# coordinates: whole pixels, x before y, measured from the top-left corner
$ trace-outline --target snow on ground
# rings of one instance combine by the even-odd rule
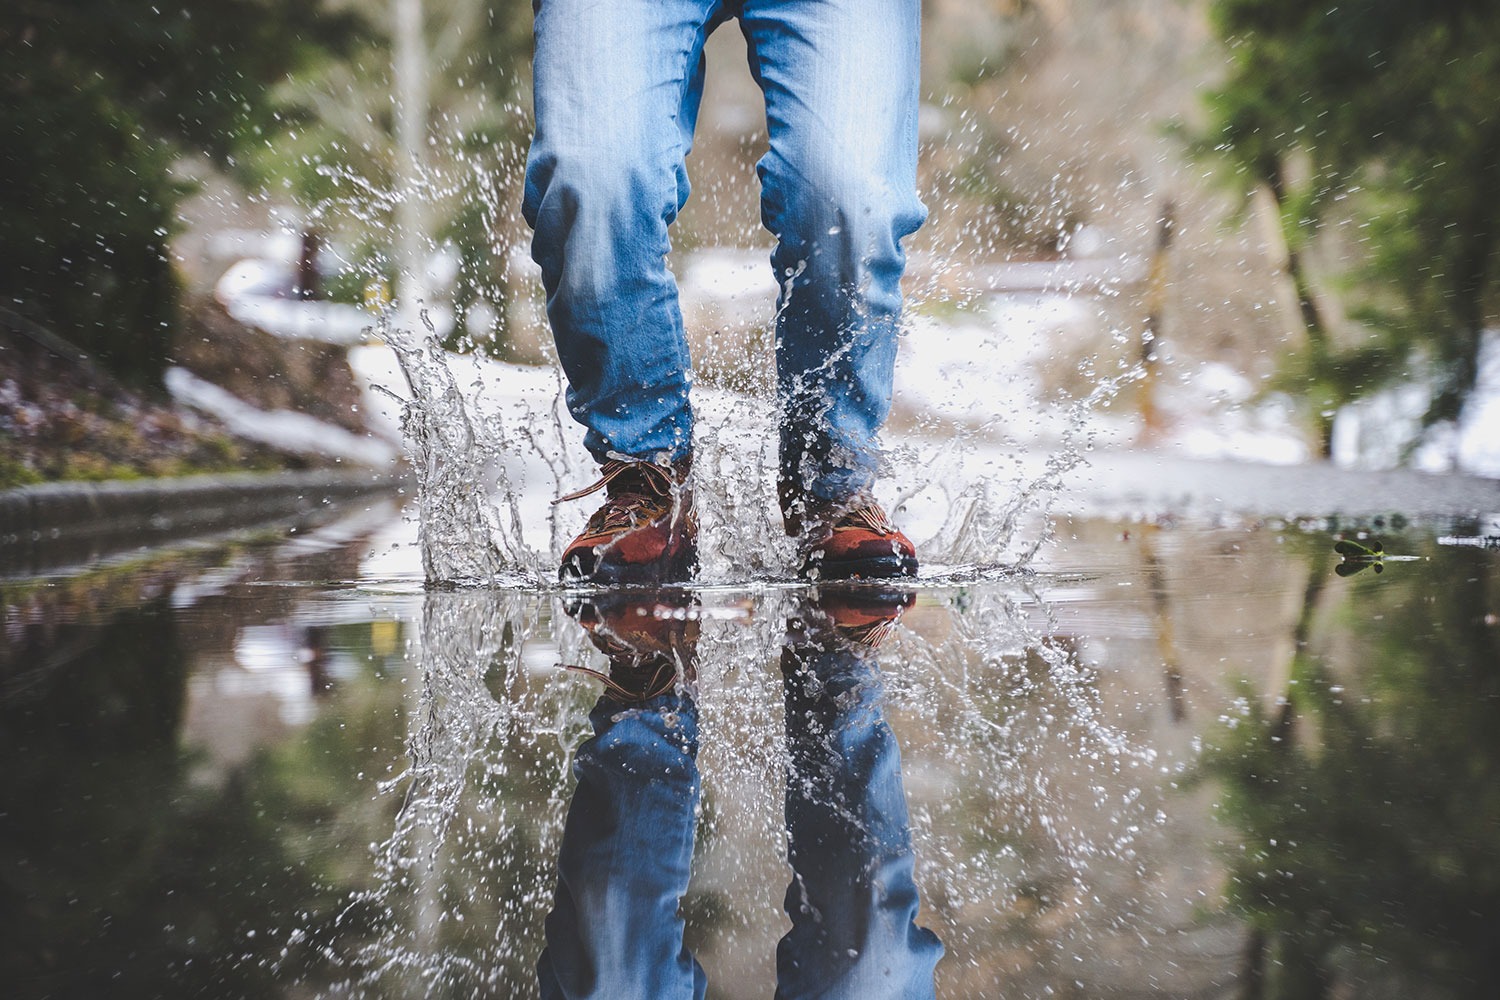
[[[1066,404],[1044,407],[1041,372],[1066,345],[1080,341],[1103,322],[1092,302],[1058,295],[993,296],[980,312],[940,318],[927,315],[912,316],[898,353],[894,394],[897,405],[920,415],[987,428],[1021,443],[1060,440],[1071,421]]]
[[[171,367],[164,374],[165,386],[176,402],[212,415],[238,437],[259,442],[287,452],[319,455],[375,467],[386,467],[396,460],[400,451],[388,440],[358,435],[300,412],[281,410],[263,410],[181,368]]]
[[[1411,467],[1429,472],[1463,471],[1500,479],[1500,331],[1489,331],[1481,347],[1476,385],[1458,421],[1445,422],[1422,432],[1421,419],[1430,398],[1431,386],[1423,382],[1388,388],[1341,409],[1334,423],[1332,450],[1334,462],[1344,468],[1376,469],[1397,467],[1405,460]]]
[[[254,258],[239,261],[228,269],[215,285],[215,296],[230,316],[242,323],[283,339],[301,339],[348,346],[362,343],[369,339],[375,320],[370,312],[357,306],[321,300],[303,300],[295,296],[295,268],[288,262]],[[453,311],[434,303],[426,308],[428,319],[440,336],[446,336],[454,327]]]
[[[778,288],[768,261],[769,251],[761,249],[747,249],[731,247],[705,247],[687,256],[678,279],[679,295],[685,305],[703,301],[722,303],[745,299],[774,304]]]
[[[1056,448],[1070,432],[1087,438],[1099,447],[1128,447],[1140,437],[1140,416],[1106,390],[1091,409],[1079,415],[1073,401],[1044,385],[1043,374],[1086,352],[1089,342],[1108,342],[1104,312],[1098,299],[1052,293],[993,294],[978,312],[943,318],[919,315],[912,318],[898,358],[895,388],[896,406],[917,412],[919,424],[930,424],[933,417],[984,430],[1027,447]],[[1277,395],[1256,402],[1254,384],[1231,367],[1213,362],[1182,368],[1167,362],[1156,382],[1156,403],[1168,426],[1151,446],[1187,458],[1290,464],[1306,461],[1309,453],[1290,400]],[[1105,369],[1091,381],[1111,376]]]
[[[1190,368],[1165,365],[1162,379],[1158,383],[1157,405],[1168,415],[1168,429],[1156,445],[1171,453],[1192,459],[1243,461],[1275,465],[1301,464],[1310,458],[1310,450],[1299,426],[1293,401],[1279,392],[1257,400],[1255,383],[1236,370],[1222,363],[1208,362]]]

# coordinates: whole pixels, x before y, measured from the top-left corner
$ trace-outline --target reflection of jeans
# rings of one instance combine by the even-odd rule
[[[784,902],[793,926],[778,947],[778,997],[918,998],[934,996],[933,971],[943,949],[933,932],[915,925],[918,900],[898,744],[882,716],[880,672],[873,651],[829,640],[789,645],[783,655],[789,769],[785,802],[789,857],[795,875]]]
[[[546,947],[537,966],[542,998],[702,998],[707,984],[702,970],[682,944],[683,923],[676,910],[689,881],[694,833],[694,817],[700,786],[695,760],[697,748],[696,708],[689,699],[665,694],[631,709],[602,698],[590,717],[596,735],[579,748],[573,768],[578,782],[568,813],[558,859],[558,884],[553,909],[545,922]]]
[[[568,407],[587,430],[585,443],[595,456],[681,457],[690,446],[689,361],[674,280],[667,268],[668,228],[689,196],[685,160],[692,142],[703,81],[703,46],[712,29],[737,16],[749,46],[751,69],[766,98],[769,150],[757,166],[762,185],[762,220],[778,242],[771,261],[782,290],[776,337],[779,394],[785,415],[782,434],[782,476],[824,498],[839,499],[868,485],[873,476],[875,436],[888,413],[905,256],[899,242],[921,224],[925,211],[914,194],[920,0],[537,0],[534,66],[536,130],[527,165],[523,212],[535,231],[533,255],[542,268],[550,319],[569,386]]]
[[[918,904],[897,743],[880,715],[878,669],[869,654],[804,646],[787,653],[786,701],[789,760],[786,819],[794,878],[785,901],[793,926],[777,948],[778,997],[868,998],[933,996],[933,969],[943,949],[934,934],[913,924]],[[579,781],[566,821],[560,853],[558,889],[538,970],[543,998],[702,998],[707,985],[702,970],[683,947],[678,902],[688,885],[699,778],[696,769],[696,711],[690,699],[664,695],[632,709],[603,698],[591,717],[596,735],[579,748],[574,767]]]

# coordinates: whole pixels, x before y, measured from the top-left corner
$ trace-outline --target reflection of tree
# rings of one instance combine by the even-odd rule
[[[1483,553],[1439,549],[1426,578],[1417,564],[1397,579],[1368,577],[1350,585],[1349,677],[1347,693],[1312,643],[1310,623],[1328,565],[1317,566],[1298,630],[1300,639],[1282,703],[1272,711],[1253,703],[1205,759],[1206,773],[1223,781],[1223,815],[1242,833],[1246,851],[1231,864],[1229,900],[1249,920],[1255,936],[1246,969],[1246,996],[1325,997],[1341,987],[1369,995],[1467,995],[1500,973],[1493,932],[1500,915],[1500,874],[1495,845],[1500,812],[1500,641],[1485,616],[1492,603],[1494,569]],[[1434,586],[1448,580],[1464,582],[1435,594]]]
[[[534,962],[541,949],[541,920],[550,897],[552,844],[561,824],[571,727],[582,722],[587,712],[576,698],[585,686],[539,684],[522,663],[522,649],[543,622],[538,598],[517,592],[428,594],[424,602],[417,700],[409,706],[408,769],[393,790],[404,794],[383,796],[384,817],[361,830],[359,845],[380,842],[373,871],[342,883],[363,925],[352,930],[341,919],[306,928],[310,936],[327,942],[347,960],[346,987],[360,996],[461,995],[524,995],[535,988]],[[327,735],[344,743],[349,737],[340,730]],[[347,856],[351,836],[338,846]],[[360,850],[362,866],[371,859]]]
[[[276,992],[268,958],[280,944],[248,937],[250,929],[274,927],[311,889],[303,871],[280,851],[274,830],[237,781],[219,789],[195,788],[185,780],[190,763],[177,748],[187,670],[166,596],[80,634],[64,627],[55,648],[70,648],[73,655],[38,687],[0,705],[0,753],[4,754],[0,847],[7,940],[0,975],[16,995],[63,997],[187,995],[271,995]]]
[[[0,971],[10,997],[281,996],[288,978],[317,985],[335,976],[327,961],[370,927],[358,910],[347,910],[349,889],[368,884],[368,857],[349,845],[365,845],[389,828],[391,803],[372,800],[358,774],[384,775],[399,746],[401,688],[377,680],[397,644],[390,635],[378,643],[370,625],[335,625],[325,638],[376,675],[340,686],[340,709],[324,715],[298,737],[223,776],[182,747],[186,688],[193,659],[226,644],[242,620],[288,610],[267,588],[199,603],[191,637],[182,635],[173,590],[197,568],[222,565],[227,553],[210,551],[86,576],[44,587],[8,586],[3,593],[11,626],[0,650],[0,836],[0,926],[6,928]],[[338,558],[320,553],[292,564],[321,569]]]
[[[1170,606],[1170,589],[1162,559],[1158,555],[1156,541],[1158,528],[1153,525],[1142,525],[1138,533],[1140,552],[1152,601],[1153,628],[1162,662],[1163,678],[1169,715],[1174,724],[1186,721],[1187,713],[1182,672],[1176,648],[1175,632]]]

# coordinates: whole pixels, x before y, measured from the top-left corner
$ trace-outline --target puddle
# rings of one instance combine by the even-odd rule
[[[1500,872],[1500,560],[1485,523],[1417,524],[1370,534],[1266,522],[1215,528],[1061,518],[1028,572],[967,583],[927,581],[909,592],[814,590],[788,583],[706,587],[647,606],[538,588],[424,591],[419,553],[395,510],[377,509],[284,539],[254,538],[143,556],[88,573],[4,583],[3,700],[4,981],[16,996],[534,996],[543,948],[678,959],[684,940],[716,997],[765,997],[778,980],[778,941],[805,975],[935,977],[937,996],[1479,996],[1493,968]],[[693,667],[696,682],[640,706],[598,703],[610,667],[599,646],[624,637]],[[609,806],[678,848],[641,857],[594,818]],[[1381,543],[1383,568],[1342,573],[1337,540]],[[582,911],[608,920],[553,919],[560,852]],[[643,886],[672,894],[690,873],[680,910],[641,903]],[[597,725],[617,736],[618,757],[583,748]]]

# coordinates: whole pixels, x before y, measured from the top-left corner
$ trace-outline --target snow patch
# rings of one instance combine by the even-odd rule
[[[163,381],[175,401],[212,415],[237,436],[292,453],[314,454],[374,467],[384,467],[395,461],[400,452],[388,442],[371,437],[363,437],[305,414],[287,410],[263,410],[178,366],[166,370]]]
[[[1405,464],[1418,470],[1437,473],[1459,471],[1500,479],[1500,331],[1489,331],[1481,345],[1476,383],[1458,420],[1444,422],[1424,429],[1421,422],[1431,396],[1432,382],[1424,380],[1385,389],[1341,408],[1335,418],[1331,449],[1334,463],[1346,469],[1389,469]]]

